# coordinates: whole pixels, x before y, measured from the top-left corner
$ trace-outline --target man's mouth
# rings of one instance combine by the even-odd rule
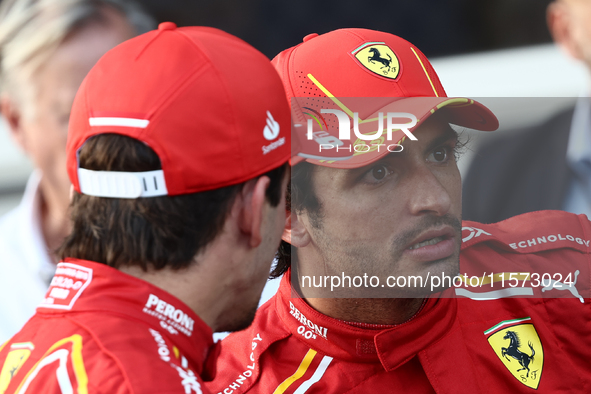
[[[440,260],[448,257],[452,255],[456,249],[457,239],[453,227],[446,225],[438,229],[431,229],[422,233],[413,240],[408,243],[403,253],[416,261],[426,262]]]
[[[439,236],[414,244],[407,249],[411,250],[430,245],[434,245],[448,238],[449,237]]]

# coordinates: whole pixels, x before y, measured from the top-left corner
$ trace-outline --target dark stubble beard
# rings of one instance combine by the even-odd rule
[[[430,229],[445,226],[449,226],[454,230],[457,250],[451,256],[428,263],[435,267],[441,267],[441,263],[447,264],[449,271],[445,275],[456,276],[459,269],[459,251],[461,244],[461,220],[453,215],[447,214],[442,216],[432,215],[423,216],[412,228],[401,233],[393,240],[390,254],[388,258],[390,267],[397,267],[402,258],[404,252],[411,242],[421,234]],[[432,291],[425,292],[425,288],[396,288],[397,295],[393,297],[392,288],[369,288],[349,289],[338,292],[331,292],[330,288],[308,289],[305,293],[305,297],[336,298],[345,298],[350,297],[359,298],[411,298],[428,296]],[[349,249],[348,256],[354,260],[357,267],[371,267],[374,262],[366,253],[365,249],[354,249]],[[331,246],[323,235],[323,219],[317,216],[314,225],[319,244],[323,243],[327,246],[324,251],[326,257],[332,254],[330,248],[338,247],[334,242]],[[327,274],[321,264],[306,271],[306,275],[312,275],[319,276]],[[392,275],[397,275],[393,270]],[[444,290],[439,288],[435,291]],[[379,276],[378,272],[374,273]]]
[[[394,254],[393,252],[394,261],[400,260],[404,251],[409,244],[411,242],[422,233],[431,228],[447,226],[453,227],[458,245],[461,241],[461,228],[462,228],[460,219],[448,214],[442,216],[437,216],[431,215],[423,217],[419,223],[414,229],[406,231],[396,238],[393,245]]]
[[[400,261],[405,250],[412,241],[418,236],[429,229],[444,226],[449,226],[453,228],[455,234],[456,246],[456,251],[450,256],[440,260],[429,262],[433,266],[440,267],[442,262],[448,261],[454,265],[449,267],[452,272],[446,272],[446,274],[452,277],[458,274],[459,268],[459,253],[461,245],[461,219],[447,214],[442,216],[429,215],[424,217],[415,228],[404,232],[394,241],[393,250],[393,257],[395,262]],[[402,296],[406,298],[423,297],[430,295],[431,291],[426,292],[424,288],[415,288],[409,287]],[[436,288],[435,292],[444,290],[444,288]],[[437,273],[431,271],[431,275],[436,275]]]

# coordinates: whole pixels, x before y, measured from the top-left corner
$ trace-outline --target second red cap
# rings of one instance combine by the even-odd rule
[[[69,177],[78,192],[102,197],[131,198],[194,193],[245,182],[285,163],[290,157],[290,112],[281,81],[267,58],[245,42],[220,30],[204,27],[178,27],[170,22],[164,22],[158,29],[124,42],[104,55],[85,78],[74,101],[70,121],[67,148]],[[147,173],[120,173],[79,169],[78,151],[90,137],[105,133],[116,133],[140,140],[152,148],[160,159],[163,170]]]
[[[338,140],[332,127],[322,127],[321,110],[328,107],[338,108],[352,116],[352,111],[348,111],[346,100],[341,98],[353,98],[356,103],[362,102],[357,98],[375,98],[369,104],[372,109],[365,112],[366,118],[376,117],[381,110],[410,113],[417,118],[416,127],[436,111],[444,107],[448,109],[450,123],[483,131],[490,131],[498,129],[498,120],[490,110],[474,100],[465,98],[448,98],[439,78],[425,55],[413,44],[393,34],[365,29],[339,29],[322,35],[312,34],[305,37],[303,42],[278,54],[272,61],[282,78],[288,98],[308,98],[292,102],[292,114],[296,128],[293,134],[293,146],[298,148],[292,153],[292,166],[305,159],[315,164],[339,168],[355,168],[371,163],[390,151],[368,146],[369,150],[349,151],[347,141]],[[340,150],[328,152],[329,157],[319,157],[319,142],[306,138],[306,123],[311,115],[323,130],[331,135],[328,140],[338,142]],[[392,142],[397,142],[406,135],[399,130],[394,136]],[[335,120],[335,116],[330,114],[330,119]],[[355,145],[353,139],[350,144]]]

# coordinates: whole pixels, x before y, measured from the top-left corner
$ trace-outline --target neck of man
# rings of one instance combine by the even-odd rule
[[[240,322],[244,320],[251,322],[264,285],[264,279],[258,285],[258,297],[253,300],[252,305],[248,304],[241,308],[241,302],[250,296],[254,285],[248,281],[240,281],[241,274],[247,271],[247,267],[252,267],[255,260],[252,250],[246,247],[244,240],[238,237],[229,235],[226,229],[221,234],[196,255],[187,267],[179,269],[173,269],[168,267],[158,270],[149,268],[146,272],[138,266],[123,266],[118,268],[123,272],[148,282],[174,296],[184,303],[204,321],[214,331],[232,331],[245,328]],[[234,329],[232,324],[237,324],[238,328]]]
[[[177,298],[184,303],[204,321],[210,328],[215,329],[214,324],[217,312],[216,308],[212,307],[212,303],[208,296],[209,287],[204,279],[208,275],[200,275],[196,262],[192,262],[188,267],[176,270],[168,267],[158,270],[150,268],[145,272],[140,266],[123,266],[119,268],[122,272],[143,280],[169,293]]]
[[[382,325],[396,325],[404,323],[413,318],[420,310],[423,304],[424,298],[363,298],[363,292],[357,298],[346,298],[352,292],[344,288],[339,288],[340,291],[344,290],[349,292],[332,291],[330,281],[325,287],[311,288],[316,285],[309,282],[304,290],[299,281],[292,281],[295,291],[302,295],[302,296],[312,308],[325,315],[336,319],[348,322]],[[318,276],[318,268],[323,266],[319,264],[304,264],[292,262],[292,273],[297,279],[306,275],[311,277]],[[295,261],[306,258],[310,261],[319,261],[310,256],[302,257],[299,253]]]
[[[420,310],[423,303],[423,298],[306,298],[307,303],[319,312],[330,317],[348,322],[385,325],[396,325],[404,323],[413,318]]]
[[[68,213],[69,201],[67,192],[63,195],[53,187],[42,177],[39,189],[40,203],[40,220],[41,230],[50,258],[53,263],[57,264],[58,259],[54,252],[62,243],[71,230],[71,224]]]

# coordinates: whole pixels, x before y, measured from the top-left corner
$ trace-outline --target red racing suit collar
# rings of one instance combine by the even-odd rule
[[[282,279],[275,302],[276,309],[284,325],[293,335],[313,348],[331,357],[353,362],[380,362],[386,371],[392,371],[408,361],[420,352],[446,335],[456,321],[457,300],[448,295],[445,297],[433,296],[427,300],[420,312],[411,321],[383,330],[372,330],[355,327],[346,323],[319,313],[307,304],[305,300],[292,293],[290,280],[292,272],[288,271]]]
[[[183,354],[195,368],[195,372],[201,375],[205,363],[210,353],[216,353],[218,349],[213,345],[212,330],[186,304],[167,292],[147,282],[100,263],[76,259],[68,258],[57,265],[56,273],[42,303],[37,309],[39,314],[66,314],[86,311],[97,311],[106,312],[146,324],[167,336],[182,350]],[[217,355],[211,354],[212,359]]]

